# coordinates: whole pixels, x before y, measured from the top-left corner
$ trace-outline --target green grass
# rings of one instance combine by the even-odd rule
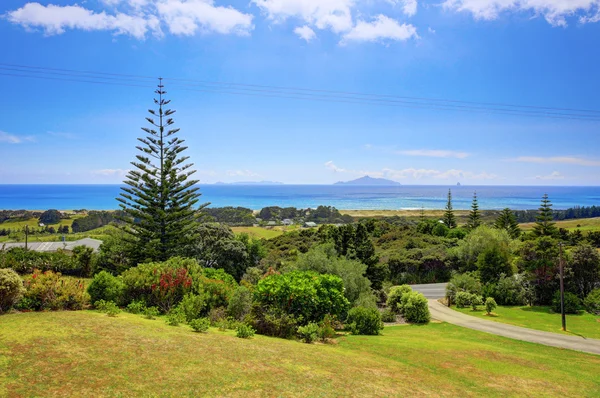
[[[279,236],[285,233],[285,232],[294,230],[299,228],[296,226],[276,226],[274,227],[232,227],[233,232],[237,235],[244,233],[248,234],[251,237],[257,239],[271,239]]]
[[[530,307],[526,306],[521,307],[517,306],[513,307],[499,306],[493,313],[494,315],[488,316],[484,310],[472,311],[471,308],[452,308],[466,314],[493,321],[544,331],[565,334],[582,336],[588,338],[600,339],[600,316],[582,312],[577,315],[566,315],[567,332],[562,331],[561,315],[558,313],[553,313],[549,307],[539,306]]]
[[[111,225],[106,225],[89,231],[77,233],[72,233],[65,235],[66,241],[74,241],[86,238],[92,238],[102,240],[116,231],[115,227]],[[44,234],[42,235],[30,235],[28,239],[29,242],[58,242],[62,241],[62,234]],[[16,236],[13,234],[10,236],[4,236],[0,237],[0,243],[15,242],[24,242],[25,238],[24,234],[20,234]]]
[[[557,228],[563,228],[572,231],[578,229],[583,232],[596,231],[600,230],[600,218],[589,218],[585,219],[578,219],[558,221],[556,223]],[[519,225],[523,231],[528,231],[532,230],[535,223],[524,223]]]
[[[222,332],[212,329],[206,334],[193,333],[188,326],[170,327],[161,320],[148,320],[140,316],[122,313],[114,319],[92,311],[12,314],[0,316],[0,396],[233,396],[256,397],[267,396],[306,397],[373,396],[432,396],[539,397],[564,396],[593,397],[600,391],[600,357],[576,352],[511,340],[447,324],[432,324],[425,326],[398,326],[384,329],[382,336],[340,336],[335,344],[303,344],[298,342],[258,336],[248,340],[235,338],[233,331]]]

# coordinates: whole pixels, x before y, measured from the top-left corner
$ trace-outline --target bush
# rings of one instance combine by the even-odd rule
[[[488,297],[485,302],[486,313],[489,315],[490,314],[497,308],[497,304],[493,297]]]
[[[95,302],[100,300],[111,301],[117,304],[122,303],[124,285],[121,279],[112,275],[105,271],[101,271],[100,273],[96,274],[87,289],[87,291],[90,296],[91,302]]]
[[[524,275],[517,275],[509,276],[501,275],[493,290],[492,295],[498,304],[511,306],[516,305],[524,305],[526,301],[526,293],[524,283]]]
[[[143,314],[146,309],[146,308],[145,304],[141,301],[132,301],[131,303],[127,305],[126,310],[128,312],[134,314]]]
[[[424,295],[417,292],[413,292],[405,295],[407,298],[403,304],[403,316],[408,322],[413,323],[420,324],[429,322],[431,317],[428,306],[428,302]]]
[[[33,274],[25,277],[24,284],[27,291],[24,296],[24,300],[20,303],[20,308],[32,310],[82,310],[89,302],[89,296],[85,290],[83,281],[68,277],[61,277],[61,274],[48,271],[41,273],[36,270]]]
[[[218,325],[221,321],[226,319],[226,309],[222,307],[218,307],[216,308],[212,308],[209,312],[208,316],[212,326],[218,326]]]
[[[396,322],[396,317],[397,315],[395,311],[391,311],[393,310],[390,308],[386,308],[381,314],[381,318],[383,322]]]
[[[109,301],[105,303],[103,311],[104,312],[110,317],[116,317],[121,311],[119,307],[113,302]]]
[[[402,295],[413,292],[409,285],[401,285],[399,286],[395,286],[391,288],[388,294],[387,303],[388,308],[393,312],[398,313],[402,311],[399,305],[401,303]]]
[[[210,326],[210,320],[207,318],[198,318],[190,321],[189,324],[195,332],[200,332],[204,333],[207,332]]]
[[[471,303],[472,294],[470,293],[462,291],[457,293],[455,299],[455,303],[458,308],[463,308],[469,306]]]
[[[377,309],[360,307],[354,307],[348,313],[346,323],[348,328],[352,334],[359,335],[375,335],[379,334],[379,331],[383,329],[383,323],[381,320],[381,314]]]
[[[473,294],[472,293],[470,300],[470,304],[471,306],[473,311],[477,311],[479,305],[483,305],[483,297],[479,295]]]
[[[336,334],[335,329],[335,324],[336,322],[334,318],[329,315],[326,315],[323,320],[319,323],[319,327],[317,333],[318,337],[321,341],[325,342],[329,339],[335,337]]]
[[[241,338],[250,338],[254,336],[255,332],[255,330],[250,326],[246,324],[241,324],[237,327],[236,332],[236,337]]]
[[[199,318],[202,314],[205,308],[206,304],[203,296],[198,295],[191,293],[186,293],[177,308],[184,316],[186,322],[190,322],[195,319]]]
[[[309,344],[317,340],[318,336],[319,326],[315,323],[311,322],[305,326],[301,326],[297,328],[297,333],[300,339],[304,342]]]
[[[588,312],[596,315],[600,315],[600,289],[596,289],[591,292],[587,296],[584,301],[584,305],[586,309]]]
[[[144,310],[144,317],[147,319],[154,320],[159,314],[158,308],[153,306],[154,307],[149,307]]]
[[[6,312],[12,308],[23,296],[26,291],[23,285],[23,281],[16,272],[11,269],[0,269],[0,313]]]
[[[465,292],[473,294],[481,294],[481,284],[476,274],[472,273],[467,273],[461,274],[455,273],[451,278],[446,288],[446,296],[451,302],[456,303],[456,297],[459,292]]]
[[[581,300],[574,294],[570,292],[564,292],[564,309],[566,314],[577,314],[581,307]],[[552,307],[553,311],[557,313],[561,313],[561,308],[560,291],[557,291],[554,295],[552,303]]]
[[[299,319],[279,308],[267,306],[261,306],[255,303],[252,309],[250,319],[253,326],[259,334],[261,334],[275,337],[288,338],[292,337],[295,333],[300,322]]]
[[[170,311],[167,315],[166,323],[171,326],[177,326],[181,323],[185,322],[185,315],[182,311],[177,308],[175,308]]]
[[[433,227],[431,234],[435,236],[442,237],[446,237],[450,231],[450,230],[445,224],[439,223]]]
[[[229,302],[227,310],[228,314],[234,318],[238,320],[242,320],[250,311],[252,307],[252,293],[246,287],[240,286],[233,293]]]
[[[60,272],[65,275],[85,276],[81,268],[81,264],[77,261],[76,256],[72,255],[68,252],[61,250],[54,252],[38,252],[31,250],[26,250],[20,247],[15,247],[8,250],[0,250],[0,268],[10,268],[20,274],[31,274],[34,270]]]

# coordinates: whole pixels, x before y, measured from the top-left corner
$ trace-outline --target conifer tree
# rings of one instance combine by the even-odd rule
[[[165,91],[160,78],[158,88],[155,92],[158,96],[154,101],[159,110],[147,110],[153,116],[145,118],[153,127],[142,129],[147,135],[137,140],[144,144],[136,147],[140,152],[136,157],[136,161],[131,162],[133,168],[127,175],[118,200],[125,215],[121,218],[124,222],[132,260],[137,261],[151,260],[162,261],[172,256],[183,254],[188,250],[197,238],[197,219],[199,208],[194,208],[199,200],[200,193],[195,185],[198,181],[189,178],[196,171],[192,169],[193,164],[188,162],[189,156],[181,155],[187,148],[183,140],[177,137],[178,128],[170,128],[175,123],[171,117],[176,110],[164,109],[171,101],[164,99]]]
[[[481,224],[481,219],[476,192],[474,192],[472,204],[468,219],[467,226],[470,229],[474,229],[480,226]]]
[[[556,235],[558,231],[553,220],[553,214],[551,201],[548,199],[548,195],[545,193],[541,201],[541,205],[538,210],[538,214],[536,217],[536,221],[532,233],[536,236],[547,236],[551,237]]]
[[[457,224],[452,205],[452,196],[450,188],[448,192],[448,197],[447,201],[446,210],[444,214],[443,220],[446,226],[451,229],[457,227]]]
[[[511,237],[511,238],[515,239],[519,237],[521,233],[521,231],[518,225],[517,220],[515,214],[508,208],[504,208],[500,214],[497,218],[494,225],[498,229],[505,229]]]

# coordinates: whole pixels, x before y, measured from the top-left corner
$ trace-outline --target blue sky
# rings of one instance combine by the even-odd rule
[[[33,2],[3,0],[0,6],[0,63],[89,71],[274,86],[564,108],[600,110],[598,65],[600,60],[600,0],[210,0],[57,0]],[[329,183],[368,175],[388,178],[407,184],[540,185],[600,185],[600,122],[338,102],[252,96],[184,90],[166,82],[180,136],[186,140],[201,183],[268,180],[289,183]],[[136,153],[135,146],[154,96],[151,88],[96,84],[15,77],[18,72],[1,69],[0,78],[3,93],[0,126],[0,183],[119,183]]]

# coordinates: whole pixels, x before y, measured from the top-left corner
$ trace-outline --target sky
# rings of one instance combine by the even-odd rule
[[[169,106],[177,111],[174,118],[200,182],[275,181],[293,184],[326,184],[365,176],[389,178],[403,184],[536,185],[600,185],[600,121],[589,120],[590,111],[586,117],[555,117],[571,110],[600,110],[600,0],[79,0],[22,1],[4,0],[0,3],[0,84],[2,91],[0,125],[0,184],[113,184],[121,182],[135,157],[148,109],[153,108],[154,86],[164,76]],[[110,73],[102,82],[65,70]],[[539,108],[509,108],[481,103],[553,108],[540,117]],[[283,94],[278,87],[292,88],[311,95]],[[357,101],[355,92],[372,101]],[[429,99],[457,101],[440,103]]]

